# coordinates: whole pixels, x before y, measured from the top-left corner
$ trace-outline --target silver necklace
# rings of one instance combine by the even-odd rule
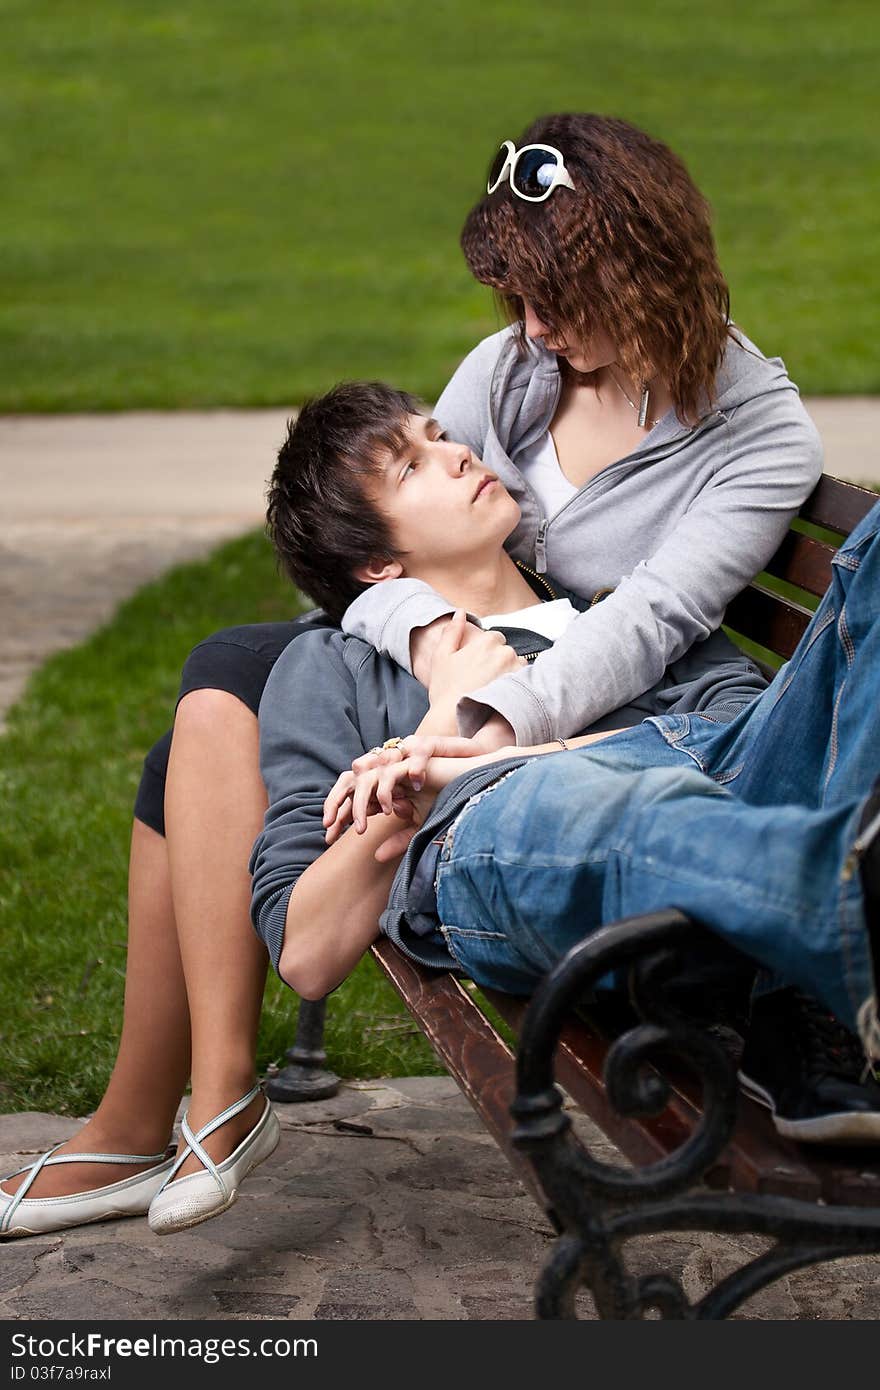
[[[641,391],[640,400],[638,405],[633,401],[617,379],[609,365],[608,369],[614,383],[638,417],[638,427],[643,428],[648,427],[652,428],[659,423],[659,417],[648,422],[648,413],[650,398],[650,388],[647,383],[643,383]]]

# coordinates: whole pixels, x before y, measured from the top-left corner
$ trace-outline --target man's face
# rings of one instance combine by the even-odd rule
[[[466,446],[449,440],[437,422],[419,415],[408,416],[408,446],[399,454],[384,461],[381,474],[370,487],[371,495],[388,519],[405,574],[437,584],[445,576],[467,575],[469,566],[496,555],[519,520],[519,507],[501,483]]]

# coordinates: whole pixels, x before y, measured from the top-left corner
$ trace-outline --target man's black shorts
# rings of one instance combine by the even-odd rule
[[[331,625],[326,616],[317,610],[292,621],[249,625],[221,630],[197,645],[190,654],[184,666],[177,703],[192,691],[209,688],[226,691],[236,696],[256,715],[268,676],[277,658],[292,640],[306,630]],[[146,757],[134,807],[134,817],[161,834],[165,834],[164,811],[165,782],[172,734],[170,730],[157,741]]]

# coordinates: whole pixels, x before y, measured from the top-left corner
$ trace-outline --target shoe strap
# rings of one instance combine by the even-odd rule
[[[80,1162],[91,1162],[135,1165],[147,1162],[158,1162],[166,1157],[167,1149],[155,1154],[139,1154],[131,1155],[96,1153],[67,1153],[48,1158],[44,1166],[51,1166],[65,1163]]]
[[[11,1218],[44,1167],[76,1162],[91,1162],[135,1165],[147,1162],[158,1162],[165,1158],[167,1149],[157,1154],[145,1155],[128,1155],[97,1153],[77,1153],[57,1154],[60,1144],[49,1149],[35,1161],[7,1175],[1,1181],[6,1181],[26,1172],[28,1176],[12,1197],[10,1203],[0,1218],[0,1232],[9,1229]]]
[[[203,1126],[197,1133],[193,1132],[188,1122],[188,1110],[181,1121],[182,1133],[187,1142],[186,1146],[178,1157],[164,1182],[161,1190],[167,1188],[173,1181],[177,1173],[191,1153],[195,1155],[214,1179],[224,1197],[228,1195],[226,1184],[216,1165],[204,1149],[200,1141],[206,1138],[230,1119],[244,1110],[262,1090],[258,1082],[250,1091]]]
[[[13,1177],[26,1171],[28,1175],[12,1198],[0,1219],[0,1231],[5,1231],[10,1228],[12,1216],[45,1165],[64,1141],[52,1147],[31,1164],[8,1176]]]

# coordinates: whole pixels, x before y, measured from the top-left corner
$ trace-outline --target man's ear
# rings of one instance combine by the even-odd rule
[[[399,560],[386,560],[374,559],[353,571],[353,577],[361,583],[372,584],[401,577],[403,573],[403,567]]]

